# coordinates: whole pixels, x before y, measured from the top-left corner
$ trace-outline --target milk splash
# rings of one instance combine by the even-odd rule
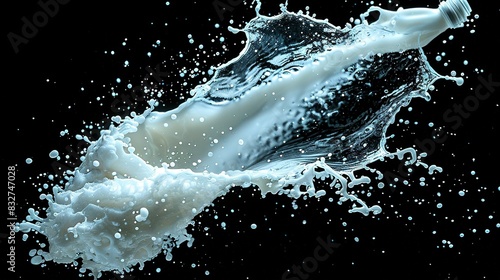
[[[389,11],[374,6],[361,16],[361,22],[353,27],[340,28],[302,14],[289,12],[284,4],[281,14],[270,18],[259,14],[260,2],[256,7],[257,15],[242,30],[248,37],[246,47],[238,57],[218,68],[211,80],[193,89],[191,98],[177,108],[166,112],[155,111],[156,101],[149,101],[150,107],[141,115],[123,119],[113,118],[116,124],[101,132],[101,137],[90,144],[80,166],[69,172],[65,186],[54,187],[53,194],[41,195],[49,204],[45,219],[33,208],[25,221],[16,228],[23,232],[36,231],[46,236],[50,245],[49,252],[38,251],[31,261],[36,264],[51,260],[58,263],[70,263],[81,259],[81,272],[89,270],[96,279],[105,271],[124,272],[155,257],[163,251],[168,260],[172,259],[172,249],[185,241],[189,247],[194,241],[186,229],[197,215],[217,198],[227,193],[233,186],[258,187],[262,194],[283,194],[295,199],[302,197],[321,197],[327,191],[315,189],[315,181],[329,179],[331,188],[339,197],[339,203],[352,202],[351,212],[379,214],[382,210],[378,205],[370,206],[350,191],[356,186],[370,183],[370,178],[354,174],[376,160],[397,156],[401,159],[409,157],[409,165],[417,161],[416,151],[411,148],[391,153],[385,149],[386,130],[402,106],[406,106],[414,97],[431,98],[427,91],[434,81],[444,77],[436,73],[428,64],[421,48],[447,29],[461,26],[471,11],[466,0],[448,0],[435,9],[420,8]],[[369,24],[365,18],[371,11],[379,14],[378,20]]]

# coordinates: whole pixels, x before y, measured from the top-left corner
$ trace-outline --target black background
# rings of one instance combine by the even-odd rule
[[[379,279],[499,279],[499,224],[498,130],[500,86],[495,86],[490,96],[462,120],[462,125],[456,128],[442,117],[455,104],[462,104],[481,83],[478,77],[500,82],[498,50],[499,45],[498,28],[499,7],[497,1],[471,1],[472,13],[480,16],[468,27],[449,31],[424,48],[431,64],[439,73],[448,74],[453,70],[465,75],[465,84],[459,87],[450,81],[439,80],[430,103],[418,98],[411,102],[412,112],[403,109],[395,120],[419,121],[418,125],[393,124],[387,133],[397,135],[387,143],[391,150],[413,146],[422,150],[416,143],[430,138],[437,127],[446,132],[446,140],[440,139],[424,162],[444,167],[443,173],[432,175],[423,188],[418,184],[420,168],[409,178],[410,186],[399,183],[396,190],[375,188],[367,202],[382,205],[384,213],[367,217],[347,212],[348,206],[329,202],[328,198],[338,199],[333,192],[320,199],[299,200],[295,211],[289,198],[278,196],[261,197],[256,190],[236,188],[198,217],[190,230],[196,238],[192,249],[184,245],[173,251],[173,261],[167,262],[162,255],[147,263],[142,271],[136,267],[125,279],[280,279],[287,270],[311,256],[318,245],[317,238],[332,238],[341,245],[309,274],[307,279],[361,279],[366,276]],[[110,87],[125,91],[123,84],[116,85],[116,77],[134,83],[148,76],[147,68],[159,65],[163,75],[161,84],[149,77],[149,81],[168,92],[162,98],[163,107],[173,107],[192,85],[200,83],[201,76],[187,79],[188,86],[182,86],[183,80],[176,74],[181,67],[206,69],[210,66],[226,62],[241,52],[243,35],[230,33],[226,28],[232,19],[237,27],[254,16],[253,8],[238,1],[219,1],[232,5],[232,10],[218,13],[211,0],[188,3],[172,0],[168,6],[162,1],[72,1],[59,7],[59,11],[24,44],[15,52],[7,36],[10,31],[20,35],[24,17],[29,19],[41,9],[37,1],[19,1],[3,5],[4,31],[3,113],[4,119],[2,162],[7,166],[16,165],[16,213],[21,220],[38,199],[38,188],[45,180],[43,174],[54,173],[53,160],[48,155],[53,148],[71,156],[69,162],[77,162],[74,150],[85,145],[73,137],[86,127],[83,121],[108,124],[108,116],[129,114],[132,109],[114,110]],[[36,246],[33,240],[23,242],[18,234],[16,241],[16,273],[1,271],[10,279],[77,279],[79,272],[72,266],[48,263],[46,267],[31,265],[28,251]],[[337,1],[304,1],[289,0],[289,11],[297,11],[306,7],[319,18],[328,18],[333,24],[341,26],[367,9],[365,3]],[[207,48],[221,48],[221,44],[209,42],[219,34],[225,37],[227,50],[223,56],[209,57],[195,48],[201,43]],[[392,4],[382,3],[381,7],[394,9],[396,3],[403,7],[436,6],[438,1],[395,0]],[[381,170],[398,174],[398,160],[389,160],[375,166]],[[263,1],[262,14],[275,14],[279,12],[278,2]],[[7,228],[2,227],[2,257],[6,256]],[[134,110],[142,112],[145,102],[136,97]],[[95,140],[97,129],[85,129],[84,134]],[[106,273],[102,279],[121,279],[117,275]],[[186,53],[184,59],[169,60],[180,52]],[[70,130],[70,136],[58,136],[63,129]],[[442,52],[446,53],[441,62],[434,59]],[[189,44],[188,34],[192,34],[195,44]],[[161,41],[160,48],[151,47],[157,40]],[[128,68],[122,67],[125,60],[132,62]],[[25,164],[26,158],[33,158],[33,164]],[[459,189],[468,192],[462,197],[458,195]],[[224,231],[219,224],[223,221],[228,225]],[[450,241],[453,247],[443,244],[442,240]],[[195,66],[193,58],[204,63]],[[258,225],[257,229],[250,229],[252,222]],[[437,203],[443,203],[441,210],[436,207]]]

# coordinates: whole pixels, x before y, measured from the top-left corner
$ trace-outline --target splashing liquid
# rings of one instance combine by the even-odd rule
[[[370,183],[370,177],[356,177],[354,172],[384,157],[411,155],[410,164],[417,161],[416,151],[411,148],[391,153],[384,148],[386,140],[385,133],[398,111],[415,97],[430,99],[427,89],[439,78],[453,79],[460,85],[461,79],[441,76],[431,68],[420,49],[447,29],[461,26],[471,11],[466,0],[448,0],[435,9],[420,8],[389,11],[373,6],[361,17],[362,23],[353,27],[339,28],[327,22],[287,11],[284,5],[280,15],[269,17],[259,15],[260,2],[256,6],[257,16],[242,29],[248,40],[245,48],[239,56],[218,69],[210,81],[193,89],[191,98],[177,108],[166,112],[154,111],[156,101],[149,101],[150,108],[141,115],[122,119],[102,132],[98,140],[91,143],[80,166],[69,173],[65,186],[56,187],[52,195],[41,195],[50,204],[43,219],[33,208],[25,221],[16,228],[23,232],[36,231],[46,236],[50,244],[50,251],[40,253],[32,259],[33,264],[48,261],[70,263],[81,258],[81,271],[89,270],[94,277],[99,278],[102,271],[126,271],[155,257],[163,251],[170,261],[172,249],[186,241],[189,247],[194,241],[186,229],[200,212],[233,186],[257,186],[263,195],[280,194],[296,199],[302,196],[319,197],[325,194],[325,190],[316,190],[314,180],[331,179],[331,188],[339,195],[339,202],[353,202],[352,212],[379,214],[383,210],[377,205],[370,206],[348,190],[355,186]],[[378,20],[370,24],[364,19],[371,11],[379,14]]]

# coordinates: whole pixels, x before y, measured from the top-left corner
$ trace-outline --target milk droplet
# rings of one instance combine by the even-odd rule
[[[59,152],[57,150],[53,150],[49,153],[49,157],[52,158],[57,158],[59,156]]]

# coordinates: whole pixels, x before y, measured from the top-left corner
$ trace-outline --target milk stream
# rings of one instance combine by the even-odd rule
[[[185,242],[189,247],[194,240],[186,230],[196,216],[217,198],[224,195],[234,186],[257,187],[263,195],[274,194],[286,195],[292,198],[325,196],[326,190],[317,190],[314,184],[316,180],[328,181],[332,191],[339,195],[339,203],[352,203],[351,211],[365,215],[382,213],[381,207],[367,204],[351,191],[355,186],[372,183],[370,178],[354,174],[374,161],[389,157],[410,158],[408,165],[417,162],[417,151],[411,148],[391,153],[385,149],[386,131],[400,109],[416,97],[431,99],[427,91],[434,81],[441,78],[453,79],[460,85],[461,79],[441,76],[430,67],[421,48],[447,29],[461,27],[471,10],[466,0],[447,0],[434,9],[426,8],[400,9],[394,12],[371,6],[361,17],[361,23],[351,27],[340,28],[327,22],[282,9],[281,15],[269,17],[258,14],[261,3],[257,3],[257,16],[242,29],[248,40],[245,48],[239,56],[218,68],[211,80],[193,89],[191,98],[177,108],[164,112],[155,111],[156,101],[149,101],[150,108],[140,115],[119,120],[101,133],[101,137],[90,144],[80,166],[69,172],[66,185],[54,188],[53,194],[41,195],[49,204],[44,215],[31,208],[25,221],[17,225],[17,231],[42,233],[48,239],[49,251],[40,250],[31,260],[35,264],[51,261],[62,263],[81,261],[81,272],[89,271],[96,279],[105,271],[125,272],[163,253],[172,260],[172,249]],[[366,18],[369,13],[378,14],[378,20],[369,24]]]

